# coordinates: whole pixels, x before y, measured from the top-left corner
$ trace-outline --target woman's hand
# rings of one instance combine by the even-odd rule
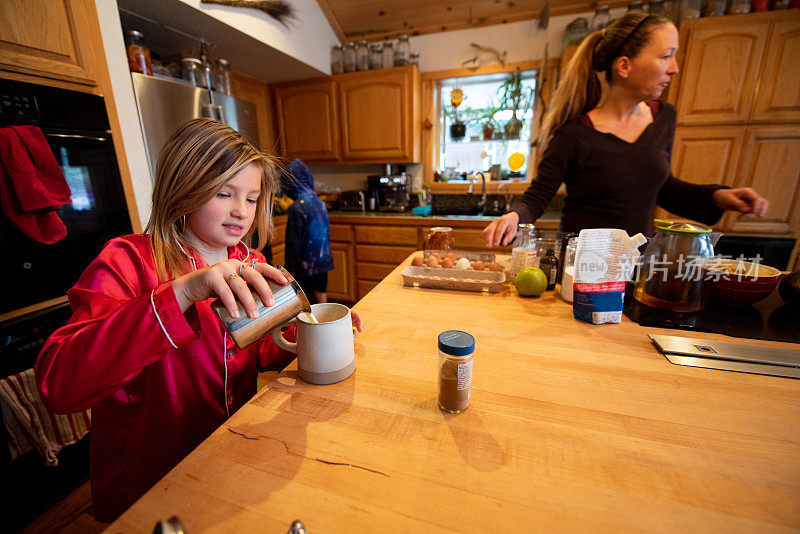
[[[258,317],[257,307],[248,285],[253,286],[264,304],[268,306],[274,305],[274,299],[265,278],[269,278],[280,284],[287,284],[287,280],[279,270],[265,263],[245,263],[234,259],[230,259],[182,276],[173,281],[173,287],[178,303],[184,313],[193,303],[200,302],[213,297],[218,296],[233,318],[239,318],[238,308],[234,294],[243,305],[249,317],[254,318]]]
[[[712,196],[713,203],[721,209],[741,212],[737,220],[746,220],[754,216],[763,217],[767,212],[769,205],[768,200],[762,197],[752,188],[746,187],[745,188],[727,189],[719,189],[714,192]]]
[[[512,211],[494,219],[482,232],[482,236],[487,247],[491,248],[499,245],[504,246],[508,245],[515,236],[517,231],[517,226],[519,223],[519,214]]]

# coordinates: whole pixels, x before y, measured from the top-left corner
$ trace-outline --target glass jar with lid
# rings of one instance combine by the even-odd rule
[[[344,72],[356,72],[356,56],[355,43],[350,42],[345,45],[344,50]]]
[[[409,56],[409,64],[412,65],[419,65],[419,54],[417,53],[411,53]]]
[[[700,17],[701,11],[701,0],[681,0],[680,3],[679,15],[679,19],[681,20],[689,18],[696,18]]]
[[[403,66],[408,65],[409,56],[410,50],[409,39],[408,35],[404,34],[399,36],[394,53],[394,66]]]
[[[727,5],[727,0],[705,0],[702,5],[701,11],[703,17],[716,16],[720,16],[724,15]]]
[[[331,50],[331,74],[340,74],[344,72],[344,53],[342,45],[334,45]]]
[[[608,5],[601,5],[596,8],[596,10],[591,22],[591,30],[594,32],[606,28],[611,22],[609,7]]]
[[[652,15],[669,17],[668,11],[665,5],[663,0],[652,0],[648,6],[649,14]]]
[[[369,58],[368,45],[366,40],[360,40],[356,45],[356,71],[364,71],[369,70]]]
[[[137,30],[130,30],[126,32],[126,51],[130,72],[135,72],[148,75],[152,75],[152,71],[150,51],[144,44],[144,37],[142,33]]]
[[[391,41],[387,41],[383,44],[382,53],[383,68],[389,68],[394,66],[394,45]]]
[[[628,4],[626,15],[628,13],[646,13],[643,2],[640,0],[634,0]]]
[[[471,392],[473,357],[476,343],[473,336],[464,331],[450,330],[441,333],[438,337],[438,346],[439,350],[438,365],[439,382],[437,402],[441,410],[451,413],[459,413],[468,408]]]
[[[379,69],[383,68],[382,47],[381,43],[372,43],[369,48],[369,69]]]
[[[749,13],[750,11],[751,4],[750,0],[731,0],[730,6],[728,10],[728,14],[742,14]]]
[[[216,91],[223,93],[227,95],[232,95],[232,82],[229,61],[226,59],[221,58],[216,60],[215,79],[214,87]]]
[[[201,86],[202,64],[198,58],[190,57],[183,57],[181,61],[181,73],[182,79],[194,86]]]

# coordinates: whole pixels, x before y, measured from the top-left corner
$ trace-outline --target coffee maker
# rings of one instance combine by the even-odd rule
[[[375,198],[375,204],[378,211],[387,212],[404,212],[411,209],[409,179],[405,172],[397,173],[392,173],[391,163],[386,165],[385,173],[378,175],[371,175],[367,177],[368,187],[367,198]]]

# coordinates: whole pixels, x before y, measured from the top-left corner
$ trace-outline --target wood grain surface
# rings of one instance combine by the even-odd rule
[[[683,335],[687,332],[642,327],[625,318],[617,325],[591,325],[573,319],[571,307],[549,292],[540,298],[520,298],[507,283],[501,293],[485,294],[402,287],[400,272],[410,257],[356,305],[368,325],[356,342],[358,368],[352,377],[332,386],[312,386],[299,380],[292,364],[108,528],[112,532],[149,532],[159,519],[177,515],[190,532],[286,532],[292,520],[301,519],[311,534],[338,532],[509,532],[513,531],[670,532],[784,532],[800,528],[800,380],[671,365],[650,343],[647,333]],[[437,408],[437,334],[448,329],[464,329],[476,338],[471,405],[459,415],[444,414]],[[738,340],[756,345],[793,346],[755,340]],[[731,339],[721,335],[702,333],[702,338]]]

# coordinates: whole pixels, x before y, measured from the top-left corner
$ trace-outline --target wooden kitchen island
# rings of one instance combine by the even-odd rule
[[[570,306],[549,292],[539,299],[521,299],[507,283],[501,293],[486,294],[403,287],[400,271],[409,258],[356,305],[368,325],[356,342],[357,370],[349,379],[331,386],[312,386],[299,380],[292,364],[109,527],[109,532],[150,532],[157,521],[177,514],[189,532],[286,532],[292,520],[301,519],[310,534],[344,532],[530,532],[534,531],[777,532],[800,529],[800,380],[671,365],[650,343],[648,332],[725,340],[721,335],[641,327],[624,317],[622,324],[596,326],[573,320]],[[476,338],[471,406],[459,415],[444,414],[437,406],[437,334],[448,329],[464,329]],[[797,345],[741,339],[746,343],[793,347]]]

